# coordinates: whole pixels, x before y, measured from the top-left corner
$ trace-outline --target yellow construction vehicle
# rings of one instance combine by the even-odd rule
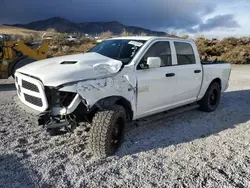
[[[40,60],[47,58],[48,51],[49,45],[49,40],[44,40],[40,43],[25,43],[24,40],[15,41],[11,41],[9,36],[7,35],[0,35],[0,79],[10,78],[8,77],[12,76],[14,77],[14,75],[15,71],[19,68],[35,61]]]

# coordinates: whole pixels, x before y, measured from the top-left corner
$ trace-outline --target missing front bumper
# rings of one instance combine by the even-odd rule
[[[39,126],[43,126],[47,131],[50,130],[54,129],[58,130],[62,129],[67,132],[72,132],[77,126],[77,122],[71,117],[68,116],[70,115],[67,115],[63,118],[56,117],[50,116],[52,115],[48,112],[40,114],[38,120],[38,124]]]

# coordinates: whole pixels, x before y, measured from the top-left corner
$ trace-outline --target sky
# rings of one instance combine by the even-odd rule
[[[40,1],[36,0],[1,0],[2,1],[0,8],[0,24],[28,23],[34,21],[47,19],[53,17],[61,17],[77,23],[89,21],[117,21],[127,25],[143,27],[154,30],[158,30],[180,35],[187,34],[191,36],[197,37],[201,36],[221,38],[231,36],[241,37],[242,36],[250,36],[250,0],[44,0]]]

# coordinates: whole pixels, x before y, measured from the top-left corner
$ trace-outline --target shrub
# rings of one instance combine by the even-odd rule
[[[54,40],[51,40],[49,50],[49,56],[59,56],[85,52],[91,48],[96,44],[96,41],[94,39],[83,37],[79,38],[79,42],[75,43],[76,42],[71,42],[65,39],[67,35],[63,34],[58,34],[55,38]]]
[[[222,40],[210,40],[203,37],[198,37],[195,41],[197,45],[200,56],[204,57],[208,60],[215,60],[216,58],[219,60],[226,61],[232,64],[250,64],[250,38],[245,37],[239,38],[229,37]],[[87,51],[91,48],[96,44],[96,40],[94,39],[83,37],[79,37],[79,43],[73,43],[66,40],[67,33],[60,33],[55,36],[55,40],[52,40],[50,46],[49,55],[56,56],[71,54],[78,53],[82,53]],[[100,38],[103,39],[112,38],[113,34],[109,31],[108,31],[101,34]],[[128,36],[133,35],[125,30],[121,34],[121,36]],[[179,37],[173,33],[167,36],[175,37]],[[188,34],[178,38],[189,38]],[[145,37],[145,33],[141,33],[140,35]]]
[[[138,35],[141,36],[147,36],[147,34],[143,32],[142,32]]]
[[[103,39],[101,40],[105,39],[112,38],[113,34],[111,31],[107,31],[100,34],[100,39]]]
[[[48,28],[47,31],[50,32],[57,32],[56,29],[52,28]]]
[[[134,34],[127,31],[124,29],[122,33],[121,32],[120,36],[132,36]]]
[[[239,38],[229,37],[222,40],[210,40],[203,38],[198,38],[197,37],[196,42],[199,52],[200,55],[203,56],[207,57],[208,60],[212,60],[216,58],[220,60],[226,61],[232,64],[249,64],[250,62],[250,38],[245,37],[243,38]]]
[[[187,34],[182,36],[179,38],[188,39],[189,38],[189,34],[188,36]]]

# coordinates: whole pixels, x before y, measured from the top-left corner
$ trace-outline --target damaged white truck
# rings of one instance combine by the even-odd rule
[[[194,104],[199,105],[201,110],[208,112],[214,111],[219,104],[221,93],[227,89],[231,70],[230,64],[223,62],[201,62],[195,43],[191,40],[162,37],[123,37],[106,40],[91,49],[85,53],[48,59],[33,63],[18,69],[15,75],[15,83],[20,100],[29,107],[39,112],[39,124],[44,126],[48,131],[62,129],[71,131],[81,122],[88,121],[91,125],[89,133],[89,147],[93,154],[100,157],[104,157],[114,153],[121,143],[125,127],[127,122],[158,113],[186,105]]]

